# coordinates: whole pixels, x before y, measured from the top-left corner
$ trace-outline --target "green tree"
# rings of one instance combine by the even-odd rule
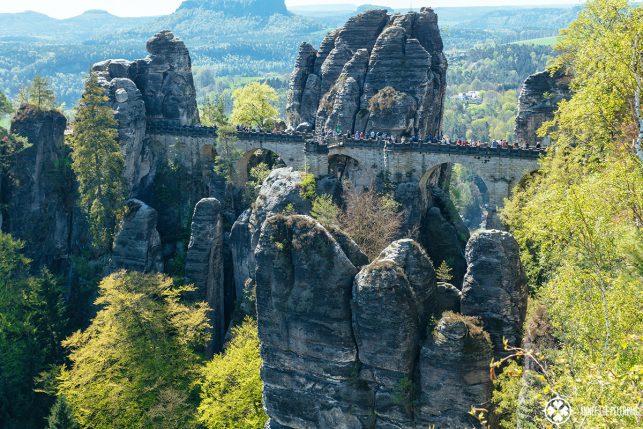
[[[26,104],[27,104],[41,111],[52,110],[56,108],[56,102],[53,90],[51,88],[48,79],[39,75],[36,75],[31,84],[22,98],[26,97]]]
[[[206,317],[207,307],[204,302],[189,307],[180,302],[180,295],[193,290],[192,286],[174,287],[172,280],[161,275],[147,275],[140,273],[118,272],[104,279],[99,286],[100,295],[95,303],[101,308],[90,325],[84,332],[77,332],[63,342],[70,350],[70,366],[63,368],[59,377],[58,393],[66,398],[81,426],[96,429],[127,428],[193,428],[196,409],[193,388],[201,359],[195,350],[206,343],[209,326]]]
[[[70,139],[72,150],[72,166],[79,183],[81,207],[87,212],[90,222],[90,227],[95,248],[100,251],[105,251],[111,246],[116,220],[117,211],[122,207],[125,198],[124,167],[124,158],[117,139],[117,124],[112,109],[107,105],[108,99],[103,88],[99,84],[96,76],[91,74],[85,85],[85,91],[79,103],[73,127],[73,134]]]
[[[199,406],[199,421],[209,429],[254,429],[263,427],[267,419],[263,408],[262,397],[263,384],[260,375],[260,368],[262,363],[259,351],[259,344],[256,321],[247,317],[242,325],[233,329],[233,336],[224,353],[216,356],[204,368],[199,383],[201,390],[201,402]]]
[[[255,201],[258,195],[259,190],[264,181],[269,175],[271,170],[265,162],[261,162],[255,166],[251,168],[248,181],[246,184],[246,200],[251,203]]]
[[[320,222],[323,226],[333,226],[338,225],[340,212],[339,208],[333,201],[332,196],[325,194],[318,197],[313,201],[311,212],[311,216]]]
[[[442,262],[436,270],[436,276],[438,280],[444,282],[448,282],[452,280],[453,279],[452,270],[446,262],[447,261],[442,261]]]
[[[9,114],[13,111],[13,107],[11,102],[8,98],[4,93],[0,91],[0,116],[4,115]]]
[[[46,429],[80,429],[80,427],[73,417],[72,411],[63,396],[59,396],[52,407],[50,414],[47,419],[47,425]]]
[[[586,406],[637,406],[640,393],[640,370],[643,360],[640,338],[643,334],[643,322],[640,316],[640,295],[643,282],[643,231],[643,167],[632,145],[636,127],[634,101],[637,79],[631,72],[631,57],[641,54],[630,33],[634,29],[641,29],[641,12],[621,0],[594,0],[588,2],[576,21],[564,32],[559,48],[563,52],[556,65],[572,71],[573,95],[569,101],[561,103],[553,123],[555,143],[541,162],[540,171],[516,192],[503,211],[503,217],[520,244],[532,291],[538,292],[531,306],[544,308],[544,315],[551,326],[551,340],[533,351],[512,350],[513,355],[538,363],[526,371],[527,378],[540,379],[540,383],[523,385],[522,395],[529,397],[564,396],[576,410]],[[636,417],[597,414],[585,416],[573,413],[570,424],[580,427],[637,427]],[[537,427],[543,425],[541,409],[525,417]]]
[[[253,82],[233,92],[233,108],[231,120],[234,125],[241,125],[251,127],[271,127],[270,122],[274,122],[278,117],[278,111],[275,105],[279,98],[277,93],[270,85]]]
[[[215,99],[208,97],[206,98],[204,103],[200,110],[200,117],[202,125],[209,126],[220,127],[228,124],[228,119],[225,114],[225,104],[223,95],[219,94]]]
[[[56,279],[47,270],[36,276],[29,275],[30,261],[22,255],[24,243],[12,239],[9,235],[0,232],[0,381],[0,422],[9,429],[39,426],[46,415],[52,399],[44,393],[35,391],[35,379],[51,365],[60,364],[63,356],[60,342],[66,333],[66,317],[62,291]]]
[[[217,131],[215,166],[215,172],[225,178],[229,183],[233,184],[237,182],[238,174],[237,165],[243,154],[237,145],[238,138],[236,136],[236,130],[231,126],[228,125],[219,127]]]

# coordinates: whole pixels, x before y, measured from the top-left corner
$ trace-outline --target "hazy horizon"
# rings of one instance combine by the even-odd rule
[[[0,13],[16,13],[30,11],[42,13],[54,18],[64,19],[80,15],[88,10],[105,10],[114,15],[124,17],[133,17],[167,15],[175,11],[184,0],[141,0],[134,2],[130,0],[68,0],[62,4],[48,0],[3,0],[0,4]],[[326,0],[285,0],[287,7],[333,5],[358,6],[362,4],[373,4],[391,7],[398,9],[412,7],[417,8],[422,6],[443,7],[472,7],[495,6],[557,6],[581,4],[583,0],[441,0],[432,1],[410,0],[374,0],[352,1]]]

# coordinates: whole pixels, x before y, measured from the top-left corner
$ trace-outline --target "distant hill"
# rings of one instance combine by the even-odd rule
[[[289,13],[286,7],[284,0],[186,0],[181,5],[178,10],[202,9],[222,13],[226,16],[238,17],[245,16],[271,16],[275,14],[288,15]]]
[[[37,74],[44,75],[52,81],[58,100],[74,106],[82,89],[82,79],[92,63],[109,58],[144,58],[146,40],[158,31],[168,29],[184,40],[191,53],[196,72],[195,79],[200,87],[214,88],[218,79],[234,76],[245,77],[279,75],[284,79],[290,73],[300,43],[305,41],[318,46],[326,32],[341,25],[359,9],[355,6],[310,4],[287,11],[284,0],[186,0],[173,14],[138,18],[121,18],[99,10],[92,10],[72,18],[60,20],[38,13],[0,14],[0,89],[12,97]],[[477,44],[502,44],[554,36],[575,17],[577,10],[570,7],[553,8],[480,7],[476,8],[436,8],[448,58]],[[378,0],[366,0],[360,10],[382,7],[367,4]]]

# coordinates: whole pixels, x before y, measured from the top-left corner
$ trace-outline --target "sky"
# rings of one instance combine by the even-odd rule
[[[78,15],[89,9],[102,9],[118,16],[136,16],[163,15],[171,13],[181,4],[183,0],[0,0],[0,13],[9,12],[21,12],[27,10],[37,11],[56,18],[66,18]],[[453,6],[461,6],[466,7],[479,6],[518,5],[524,6],[533,5],[579,4],[581,0],[427,0],[352,0],[348,1],[336,0],[286,0],[287,6],[307,6],[315,4],[371,4],[384,5],[397,8],[428,6],[438,7]]]

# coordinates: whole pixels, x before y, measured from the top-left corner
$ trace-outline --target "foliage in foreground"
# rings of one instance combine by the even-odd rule
[[[199,382],[201,389],[201,402],[199,406],[199,421],[209,429],[249,429],[262,428],[267,420],[262,401],[262,391],[263,385],[260,376],[261,359],[259,351],[259,342],[257,330],[257,321],[246,317],[242,325],[233,329],[233,336],[224,353],[216,356],[204,368]]]
[[[56,278],[44,269],[38,276],[29,275],[30,262],[23,254],[23,243],[12,239],[11,236],[0,232],[0,427],[11,429],[39,426],[47,413],[52,400],[48,395],[35,391],[36,387],[35,380],[41,372],[47,371],[49,366],[61,363],[63,355],[60,342],[66,333],[67,323],[62,291]]]
[[[197,404],[194,384],[202,358],[194,351],[206,343],[208,327],[205,303],[187,306],[179,302],[180,295],[191,290],[191,287],[174,287],[172,280],[160,275],[149,275],[138,273],[118,272],[104,279],[100,285],[100,296],[95,303],[101,307],[91,325],[84,332],[77,332],[63,342],[70,350],[70,366],[62,369],[59,379],[58,393],[65,397],[81,427],[96,429],[121,428],[162,428],[173,429],[188,428],[194,425]]]
[[[541,169],[524,188],[518,190],[503,212],[504,218],[520,244],[535,300],[531,305],[545,309],[539,318],[545,318],[551,326],[551,339],[543,341],[548,335],[536,336],[535,350],[513,350],[513,354],[531,362],[524,379],[534,381],[522,384],[521,401],[528,403],[539,397],[542,406],[553,396],[560,395],[570,402],[574,410],[570,423],[579,427],[637,427],[636,417],[597,412],[583,413],[584,407],[640,407],[643,323],[640,308],[643,279],[643,168],[631,145],[636,129],[633,102],[641,69],[631,62],[636,56],[643,28],[641,9],[631,9],[623,0],[593,0],[564,34],[560,47],[563,51],[559,65],[572,70],[574,95],[570,101],[561,103],[553,125],[557,126],[555,146],[541,162]],[[533,412],[518,410],[518,414],[509,420],[521,419],[525,427],[548,427],[542,418],[542,407]]]

